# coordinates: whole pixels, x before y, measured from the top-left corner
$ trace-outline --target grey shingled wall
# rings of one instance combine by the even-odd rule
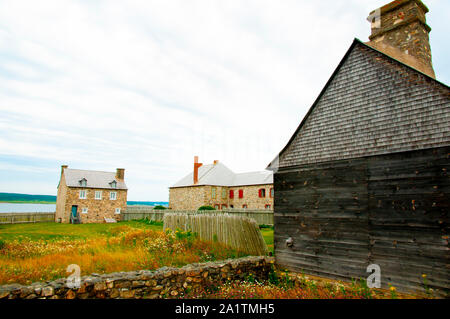
[[[450,145],[450,88],[420,73],[405,66],[359,42],[355,43],[347,58],[316,104],[300,130],[280,156],[280,167],[347,159],[359,157]]]

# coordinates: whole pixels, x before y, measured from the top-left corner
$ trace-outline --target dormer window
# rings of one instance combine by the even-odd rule
[[[83,179],[79,181],[79,185],[82,187],[86,187],[87,185],[87,181],[84,177]]]
[[[117,183],[115,180],[110,183],[111,188],[117,188]]]

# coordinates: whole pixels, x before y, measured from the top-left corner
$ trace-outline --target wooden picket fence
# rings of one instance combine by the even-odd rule
[[[164,230],[169,228],[173,230],[191,231],[198,234],[199,238],[204,240],[221,242],[233,248],[254,256],[264,255],[268,254],[268,250],[258,225],[255,220],[246,217],[236,216],[232,216],[224,214],[193,214],[171,213],[164,214]]]

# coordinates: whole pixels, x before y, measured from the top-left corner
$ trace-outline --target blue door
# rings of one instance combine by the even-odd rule
[[[77,217],[77,206],[72,206],[72,220],[76,219]]]

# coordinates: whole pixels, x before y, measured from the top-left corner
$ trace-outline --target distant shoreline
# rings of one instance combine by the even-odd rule
[[[22,201],[18,200],[14,200],[8,201],[0,200],[0,203],[4,203],[19,204],[56,204],[56,201],[41,201],[37,200],[33,201],[32,200],[28,201],[26,200]]]
[[[0,203],[19,204],[56,204],[56,201],[50,201],[30,200],[0,200]],[[168,206],[168,202],[147,202],[129,201],[131,202],[127,202],[127,206],[155,206],[157,205]]]

